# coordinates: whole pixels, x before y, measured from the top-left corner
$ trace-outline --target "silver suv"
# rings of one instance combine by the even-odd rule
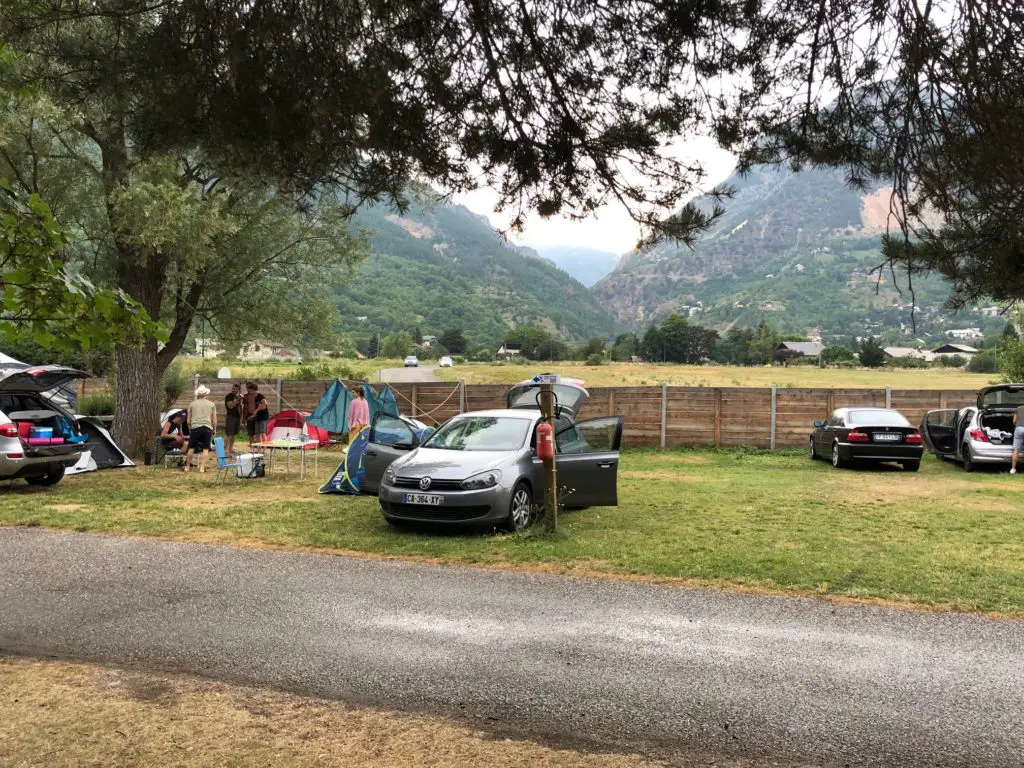
[[[57,389],[73,379],[87,377],[87,373],[60,366],[31,366],[23,368],[0,368],[0,480],[24,479],[31,485],[54,485],[63,477],[65,468],[76,464],[81,456],[84,439],[75,417],[45,393]],[[31,437],[33,427],[51,431],[49,438]]]
[[[960,461],[969,473],[982,464],[1010,464],[1012,455],[1013,413],[1017,407],[1024,404],[1024,384],[1000,384],[981,389],[977,395],[977,405],[959,409],[946,409],[929,411],[924,416],[920,431],[928,448],[939,457]]]

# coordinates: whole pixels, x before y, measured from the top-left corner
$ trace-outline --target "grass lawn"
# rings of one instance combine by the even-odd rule
[[[375,499],[317,495],[316,488],[330,474],[333,462],[321,456],[320,480],[279,475],[234,487],[231,481],[216,487],[212,477],[155,468],[113,470],[72,477],[51,489],[33,489],[20,482],[0,488],[0,524],[44,526],[74,530],[160,536],[207,542],[241,543],[432,558],[453,562],[534,567],[588,575],[603,574],[943,605],[968,610],[1024,614],[1024,478],[990,472],[968,475],[958,467],[927,457],[918,474],[893,469],[837,470],[797,453],[689,450],[669,452],[626,451],[620,470],[620,506],[565,514],[559,534],[441,535],[392,531],[379,516]]]
[[[954,369],[823,369],[802,366],[784,367],[765,367],[701,366],[613,363],[600,366],[588,366],[578,363],[539,363],[529,365],[489,364],[466,364],[436,371],[438,377],[448,381],[456,381],[463,377],[467,384],[516,383],[540,371],[551,371],[565,376],[582,379],[592,387],[666,384],[680,386],[732,387],[769,387],[773,384],[789,388],[884,388],[887,384],[897,389],[978,389],[998,379],[997,374],[973,374]]]
[[[662,764],[627,754],[590,754],[572,749],[559,749],[516,738],[500,738],[442,718],[351,707],[336,701],[328,701],[179,676],[158,675],[81,664],[0,657],[0,765],[24,768],[176,766],[191,768],[245,768],[334,766],[404,768],[424,766],[493,766],[500,768],[543,766],[570,768],[638,768]]]

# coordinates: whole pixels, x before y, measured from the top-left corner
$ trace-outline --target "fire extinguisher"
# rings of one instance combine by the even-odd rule
[[[550,461],[554,459],[554,452],[553,429],[552,425],[547,422],[541,422],[537,428],[537,446],[536,450],[538,458],[546,461]]]

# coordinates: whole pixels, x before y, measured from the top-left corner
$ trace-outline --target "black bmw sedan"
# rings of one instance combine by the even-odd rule
[[[846,466],[855,461],[874,462],[898,462],[906,471],[918,471],[924,448],[920,432],[898,411],[889,408],[839,408],[824,422],[814,422],[814,431],[810,437],[810,459],[828,458],[836,468]]]

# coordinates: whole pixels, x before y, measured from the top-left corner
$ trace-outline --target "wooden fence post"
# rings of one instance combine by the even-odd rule
[[[716,387],[715,392],[714,421],[714,445],[716,448],[721,446],[721,428],[722,406],[722,390]]]
[[[661,414],[660,437],[660,448],[665,450],[666,446],[667,424],[667,383],[661,383]]]
[[[942,409],[947,409],[947,397],[945,391],[940,391],[939,408]]]
[[[283,404],[284,400],[283,395],[283,380],[281,376],[276,379],[275,387],[277,404],[276,411],[279,413],[283,408]]]
[[[777,410],[777,385],[773,384],[771,388],[770,425],[770,449],[773,450],[776,448],[776,432]]]
[[[416,383],[412,383],[412,395],[411,399],[412,413],[412,418],[416,419],[417,411],[417,398],[418,388]]]
[[[466,409],[466,395],[465,382],[464,378],[459,380],[460,393],[459,402],[459,413],[461,414],[465,413]]]
[[[885,390],[885,408],[889,410],[892,406],[892,389],[891,385],[886,385]]]
[[[614,388],[609,388],[609,395],[608,416],[614,416],[615,398],[615,392]]]
[[[828,389],[826,397],[826,418],[831,416],[832,413],[835,409],[835,398],[833,389]]]

